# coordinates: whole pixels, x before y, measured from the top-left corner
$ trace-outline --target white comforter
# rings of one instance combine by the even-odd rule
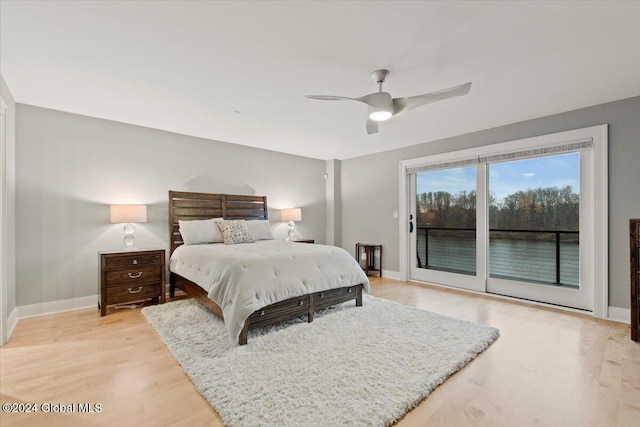
[[[310,293],[363,283],[365,292],[369,293],[369,280],[352,256],[342,248],[314,244],[294,243],[282,241],[267,240],[253,243],[231,245],[219,244],[193,245],[183,245],[177,248],[171,256],[170,270],[191,281],[196,283],[208,292],[208,296],[221,307],[230,337],[237,341],[245,321],[254,311],[271,304],[290,298]]]

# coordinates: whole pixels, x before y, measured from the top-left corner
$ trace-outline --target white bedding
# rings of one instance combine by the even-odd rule
[[[342,248],[314,244],[294,243],[282,241],[267,240],[250,243],[232,245],[218,244],[192,245],[182,245],[173,252],[170,263],[171,271],[201,286],[212,300],[221,307],[230,337],[237,341],[245,321],[254,311],[271,304],[290,298],[310,293],[359,284],[363,284],[365,292],[369,293],[369,280],[353,257]]]

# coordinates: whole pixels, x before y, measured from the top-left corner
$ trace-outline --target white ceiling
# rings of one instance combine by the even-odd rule
[[[640,95],[640,2],[363,2],[218,2],[122,1],[102,2],[58,1],[30,2],[1,0],[0,5],[0,70],[17,102],[212,139],[323,159],[343,159],[420,143],[633,96]],[[369,73],[383,67],[391,72],[384,89],[396,97],[425,93],[472,81],[471,94],[422,107],[381,123],[379,135],[365,134],[366,106],[356,102],[325,102],[306,99],[303,94],[328,94],[355,97],[377,91]]]

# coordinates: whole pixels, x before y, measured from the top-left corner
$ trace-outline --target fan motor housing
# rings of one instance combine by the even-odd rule
[[[371,76],[373,80],[377,83],[383,83],[388,75],[389,75],[389,71],[385,69],[380,69],[382,70],[377,70],[372,73]]]

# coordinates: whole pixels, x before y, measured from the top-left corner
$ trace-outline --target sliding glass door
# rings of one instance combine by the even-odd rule
[[[588,310],[593,308],[593,281],[580,277],[581,253],[585,252],[590,236],[581,236],[581,211],[588,218],[589,207],[593,199],[589,185],[581,186],[581,181],[588,181],[590,174],[588,167],[581,167],[581,157],[590,157],[587,151],[583,155],[578,151],[557,155],[550,155],[488,164],[488,186],[490,197],[488,208],[489,263],[487,283],[487,292]],[[585,264],[583,270],[590,270]]]
[[[476,149],[404,162],[407,226],[402,229],[407,237],[406,266],[409,279],[587,310],[594,310],[596,276],[605,281],[606,253],[596,245],[596,239],[606,248],[602,230],[595,225],[597,216],[601,228],[606,215],[606,200],[600,199],[605,207],[597,205],[596,186],[606,195],[606,175],[603,183],[597,180],[605,168],[596,161],[593,136],[567,142],[553,141],[553,136],[538,137],[551,142],[532,148],[526,139],[483,149]],[[597,136],[594,127],[589,132]],[[600,289],[600,296],[607,292]]]
[[[484,274],[482,253],[478,251],[477,226],[477,180],[478,168],[474,165],[443,169],[417,173],[412,178],[412,227],[415,226],[412,243],[415,258],[412,262],[411,278],[438,283],[445,279],[462,288],[476,290],[483,286],[483,281],[478,274]]]

